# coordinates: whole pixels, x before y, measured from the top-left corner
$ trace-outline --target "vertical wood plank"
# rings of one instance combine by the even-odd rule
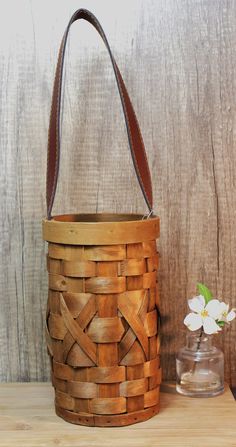
[[[118,364],[118,343],[107,343],[105,344],[98,344],[98,366],[113,366]],[[102,318],[105,317],[117,317],[117,297],[114,293],[113,295],[97,295],[96,298],[98,312],[98,316]],[[97,276],[117,276],[118,262],[97,262]],[[119,383],[112,383],[110,384],[99,384],[99,397],[119,397]]]
[[[139,395],[141,396],[128,397],[127,400],[127,412],[131,412],[144,409],[144,395]],[[127,380],[133,380],[141,378],[144,376],[143,367],[143,363],[142,365],[128,366],[127,369]]]

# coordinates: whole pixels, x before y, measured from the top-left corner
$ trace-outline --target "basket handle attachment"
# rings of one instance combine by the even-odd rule
[[[122,104],[127,130],[130,149],[135,170],[144,198],[149,209],[149,215],[152,215],[153,202],[151,177],[143,141],[139,126],[133,107],[118,67],[113,56],[105,34],[100,24],[95,16],[89,11],[85,9],[78,9],[72,16],[65,31],[60,47],[55,75],[52,99],[50,120],[48,136],[47,176],[46,194],[47,210],[47,217],[50,219],[56,191],[59,171],[60,153],[60,126],[62,81],[65,50],[69,31],[71,24],[79,19],[84,19],[94,26],[102,38],[108,51],[112,64]]]

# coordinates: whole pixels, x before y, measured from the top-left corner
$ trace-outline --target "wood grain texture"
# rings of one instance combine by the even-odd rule
[[[38,2],[34,0],[19,2],[12,0],[4,4],[0,19],[0,111],[0,194],[1,200],[0,213],[1,249],[0,380],[49,380],[49,366],[43,333],[47,298],[46,249],[41,237],[41,220],[46,214],[45,185],[47,133],[53,79],[59,43],[69,18],[76,9],[82,6],[92,10],[99,19],[104,28],[125,81],[140,123],[148,155],[153,180],[155,210],[161,219],[160,258],[159,282],[163,320],[162,339],[162,363],[164,378],[175,378],[174,352],[184,343],[185,330],[182,321],[187,309],[186,298],[194,294],[196,281],[207,283],[216,296],[236,307],[236,234],[235,230],[236,206],[236,112],[235,108],[236,84],[236,3],[232,0],[178,0],[135,0],[115,2],[99,1]],[[124,121],[112,70],[104,46],[91,26],[81,21],[71,31],[66,59],[61,168],[54,213],[77,212],[147,212],[135,177],[129,152]],[[236,323],[231,326],[217,341],[225,349],[226,379],[236,386]]]
[[[40,447],[44,445],[49,447],[57,445],[65,447],[86,447],[92,445],[96,447],[111,447],[111,437],[113,446],[118,447],[122,444],[128,447],[144,447],[151,446],[155,447],[186,446],[197,447],[201,446],[208,447],[235,447],[236,430],[235,425],[236,407],[234,399],[228,387],[222,395],[209,399],[188,398],[177,394],[172,384],[163,384],[161,394],[161,408],[159,414],[144,422],[121,428],[102,428],[77,426],[65,422],[55,414],[53,400],[53,390],[50,384],[41,383],[15,384],[8,383],[0,385],[0,396],[2,408],[0,418],[0,431],[1,435],[0,442],[0,447]],[[63,392],[58,398],[62,398]]]

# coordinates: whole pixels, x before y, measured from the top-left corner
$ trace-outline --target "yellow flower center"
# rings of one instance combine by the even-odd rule
[[[225,311],[222,313],[223,317],[227,317],[227,311]]]
[[[208,316],[208,313],[205,309],[201,312],[201,316],[204,318]]]

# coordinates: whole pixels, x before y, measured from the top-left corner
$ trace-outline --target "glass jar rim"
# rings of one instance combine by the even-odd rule
[[[211,342],[212,340],[212,335],[214,334],[207,334],[203,332],[202,334],[200,333],[188,333],[186,336],[188,342],[195,342],[203,344],[207,342]]]

